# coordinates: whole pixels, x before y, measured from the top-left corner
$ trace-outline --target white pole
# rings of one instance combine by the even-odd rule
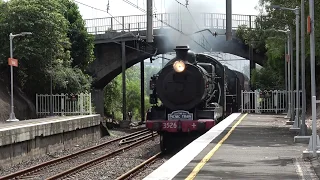
[[[147,37],[147,42],[153,42],[153,9],[152,4],[153,6],[153,0],[147,0],[147,35],[146,39]]]
[[[309,0],[310,16],[310,43],[310,58],[311,78],[311,88],[312,108],[312,134],[310,137],[307,153],[309,153],[312,151],[313,158],[317,156],[317,151],[319,143],[320,143],[318,138],[316,126],[317,126],[316,113],[316,106],[317,102],[316,97],[316,90],[315,71],[315,46],[314,27],[314,0]]]
[[[304,136],[305,135],[306,135],[305,115],[306,111],[306,98],[305,79],[305,18],[305,13],[304,0],[301,0],[301,80],[302,98],[302,107],[301,124],[300,135]]]
[[[316,89],[315,72],[315,43],[314,26],[314,0],[309,0],[310,15],[311,23],[310,43],[310,58],[311,76],[311,97],[316,96]]]
[[[291,119],[292,117],[292,98],[291,94],[292,96],[291,80],[292,76],[291,78],[291,62],[292,64],[291,55],[292,57],[291,53],[290,49],[291,50],[290,40],[291,36],[290,37],[290,32],[291,31],[287,32],[287,53],[289,57],[288,58],[288,64],[287,62],[288,69],[287,67],[288,71],[287,73],[288,79],[288,89],[287,93],[288,99],[288,110],[287,117]]]
[[[285,87],[286,95],[288,91],[288,78],[287,73],[288,75],[287,63],[288,65],[287,58],[287,43],[286,41],[284,46],[285,50],[284,52],[285,52],[284,60],[285,70]],[[286,104],[285,111],[288,111],[289,104],[289,100],[287,95],[286,96],[286,100],[285,98]]]
[[[13,67],[14,66],[10,65],[11,77],[11,110],[9,119],[6,121],[20,121],[15,117],[14,108],[13,93]],[[10,43],[10,58],[13,58],[13,41],[12,43],[14,36],[11,32],[9,35]]]
[[[300,100],[299,93],[299,52],[300,54],[299,45],[299,34],[300,36],[299,25],[300,21],[299,20],[299,7],[297,7],[295,8],[296,20],[296,110],[295,123],[295,127],[299,127],[300,126],[299,117]]]
[[[316,96],[312,96],[312,120],[313,118],[312,125],[312,145],[313,157],[317,156],[316,155],[317,143],[317,134],[316,125],[317,127],[316,118]]]
[[[311,77],[311,94],[313,102],[312,105],[312,125],[313,149],[313,154],[314,158],[316,156],[317,136],[316,123],[317,125],[316,118],[316,90],[315,71],[315,44],[314,25],[314,0],[309,0],[310,17],[311,21],[311,25],[310,42],[310,57]]]
[[[228,41],[232,40],[232,0],[226,0],[226,40]]]
[[[294,121],[294,106],[295,102],[294,95],[294,88],[293,77],[294,79],[293,72],[293,41],[291,31],[290,29],[290,35],[289,33],[290,39],[290,63],[291,61],[290,66],[290,83],[291,89],[290,87],[291,91],[290,95],[291,97],[291,117],[290,115],[291,119],[289,120]]]

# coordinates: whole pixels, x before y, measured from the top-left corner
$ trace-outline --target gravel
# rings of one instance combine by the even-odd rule
[[[169,153],[165,153],[167,154],[162,155],[154,161],[153,162],[149,164],[141,170],[131,178],[129,179],[132,180],[141,180],[150,174],[164,163],[172,157],[190,143],[187,139],[185,142],[180,144],[176,144],[177,146]]]
[[[91,167],[86,170],[72,176],[71,179],[115,179],[133,168],[159,152],[160,152],[159,141],[159,137],[156,137],[154,141],[150,140],[142,144],[103,162]],[[91,142],[86,143],[88,144],[80,144],[64,151],[57,152],[53,154],[48,155],[44,155],[43,157],[34,159],[27,161],[21,163],[4,169],[0,169],[0,176],[6,175],[31,166],[47,161],[79,151],[88,147],[108,141],[122,136],[126,135],[138,130],[132,130],[126,131],[120,130],[114,129],[116,130],[109,130],[112,136],[107,136],[102,138],[97,141]],[[90,159],[100,156],[107,153],[113,149],[119,148],[118,144],[116,143],[103,149],[97,152],[95,150],[95,154],[90,153],[84,156],[83,155],[81,160],[72,160],[67,163],[55,166],[59,171],[64,170],[68,168],[73,167]],[[142,179],[160,166],[174,155],[177,151],[163,157],[159,158],[147,167],[144,168],[141,172],[130,178],[135,180]],[[275,116],[274,119],[273,126],[277,127],[286,125],[284,125],[287,120],[283,119],[281,114],[279,117]],[[57,171],[53,172],[49,172],[49,171],[45,173],[46,177],[53,175]],[[41,176],[33,179],[42,179],[45,177]]]
[[[138,130],[128,130],[126,131],[114,129],[115,130],[108,130],[111,134],[111,136],[106,136],[96,141],[92,141],[85,144],[80,144],[73,147],[72,148],[50,154],[43,155],[42,157],[36,158],[31,159],[12,166],[8,166],[1,169],[0,170],[0,176],[2,176],[13,173],[26,168],[45,162],[53,159],[71,154],[92,146],[103,143],[104,142],[109,141],[116,138],[127,135]]]
[[[151,140],[144,143],[114,157],[110,159],[104,161],[79,173],[73,176],[72,179],[89,179],[93,180],[98,179],[115,179],[120,176],[124,173],[127,172],[133,168],[159,152],[160,152],[159,141],[159,137],[155,137],[154,141]]]
[[[119,148],[120,146],[117,144],[120,142],[115,142],[110,144],[109,144],[101,149],[88,153],[82,155],[77,158],[71,159],[66,162],[59,164],[55,165],[54,168],[49,168],[42,171],[40,173],[38,172],[36,176],[33,176],[33,179],[39,179],[48,178],[55,175],[59,172],[62,172],[67,170],[71,168],[99,157],[109,153]]]
[[[141,171],[135,175],[135,176],[130,179],[131,180],[140,180],[144,178],[150,174],[164,163],[172,157],[172,155],[168,155],[157,159],[150,164]]]
[[[154,141],[150,140],[143,144],[133,148],[125,152],[105,161],[86,170],[78,174],[72,176],[72,179],[89,179],[93,180],[110,179],[115,179],[119,177],[123,174],[129,171],[151,157],[160,152],[159,140],[161,139],[157,136]],[[175,154],[181,150],[186,145],[178,145],[178,147],[174,149],[171,153],[165,155],[158,158],[150,164],[145,167],[132,177],[127,179],[134,180],[138,180],[142,179],[152,172],[168,160]]]

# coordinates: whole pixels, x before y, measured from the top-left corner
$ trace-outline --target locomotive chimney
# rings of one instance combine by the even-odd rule
[[[187,58],[188,53],[189,49],[189,47],[187,46],[176,46],[176,48],[174,49],[176,52],[176,57],[177,59],[186,60]]]

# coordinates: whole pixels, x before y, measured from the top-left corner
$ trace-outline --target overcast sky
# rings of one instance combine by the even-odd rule
[[[106,10],[108,2],[109,1],[109,13],[115,16],[121,16],[132,15],[143,14],[143,12],[125,2],[124,0],[76,0],[77,1],[84,4],[97,8],[97,9]],[[226,9],[225,0],[189,0],[189,8],[191,9],[194,7],[199,7],[200,4],[203,7],[202,10],[207,9],[206,11],[210,11],[213,13],[225,13]],[[259,13],[255,8],[258,4],[258,0],[232,0],[232,10],[233,14],[246,14],[255,15]],[[107,17],[111,16],[108,13],[97,10],[78,3],[80,11],[84,19],[88,19],[102,17]],[[154,0],[154,10],[158,13],[168,11],[169,8],[178,7],[178,3],[174,0]],[[146,9],[146,0],[126,0],[144,9]],[[186,0],[177,0],[185,5]]]
[[[124,1],[128,1],[135,5],[138,5],[141,9],[146,9],[146,0],[90,0],[75,0],[79,7],[80,12],[84,19],[89,19],[105,17],[116,16],[140,15],[145,13],[129,4]],[[226,5],[225,0],[189,0],[189,4],[188,7],[191,13],[207,12],[208,13],[226,13]],[[254,8],[258,5],[258,0],[232,0],[232,14],[257,15],[259,11]],[[154,13],[162,13],[176,11],[174,12],[179,12],[179,8],[184,8],[176,2],[176,0],[154,0]],[[230,69],[235,69],[244,73],[248,76],[249,71],[248,67],[249,65],[249,61],[242,61],[244,60],[236,61],[231,59],[238,59],[242,57],[240,57],[228,54],[224,54],[222,59],[231,60],[230,62],[221,62],[227,65]],[[109,1],[109,14],[106,12],[102,12],[107,10],[107,5]],[[186,0],[178,0],[180,3],[185,4]],[[162,61],[159,58],[158,61]]]

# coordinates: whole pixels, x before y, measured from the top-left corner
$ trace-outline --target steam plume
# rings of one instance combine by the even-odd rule
[[[181,4],[185,5],[185,0],[179,0],[180,4],[177,1],[171,0],[166,9],[168,13],[173,13],[177,15],[171,17],[169,24],[175,28],[180,30],[184,33],[190,35],[188,36],[183,35],[179,32],[172,30],[167,35],[171,41],[170,44],[174,44],[175,46],[180,45],[189,45],[192,50],[196,52],[201,52],[211,50],[209,49],[212,45],[212,40],[213,36],[207,31],[201,33],[193,34],[195,32],[203,29],[204,25],[204,19],[201,13],[225,13],[225,2],[220,0],[193,0],[189,1],[188,9]],[[204,46],[208,49],[204,49],[193,41],[194,40],[201,45],[206,45]],[[211,44],[209,46],[208,42]],[[168,19],[165,20],[168,22]]]

